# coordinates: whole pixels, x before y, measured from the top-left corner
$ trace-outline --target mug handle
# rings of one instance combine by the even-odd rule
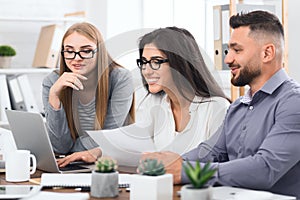
[[[32,154],[30,154],[30,158],[32,159],[32,168],[30,172],[30,175],[34,174],[36,171],[36,157]]]

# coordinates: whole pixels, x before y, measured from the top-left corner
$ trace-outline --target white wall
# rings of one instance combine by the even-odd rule
[[[289,50],[288,48],[289,54],[289,59],[288,57],[289,62],[288,66],[289,70],[289,75],[299,82],[300,82],[300,72],[299,68],[300,66],[298,58],[299,60],[300,37],[300,28],[299,24],[300,14],[300,1],[290,0],[288,2],[288,40]]]

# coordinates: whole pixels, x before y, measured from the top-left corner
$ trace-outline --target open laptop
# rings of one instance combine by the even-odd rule
[[[39,113],[35,113],[23,111],[10,110],[6,110],[7,118],[18,150],[19,149],[23,149],[30,150],[31,153],[34,154],[37,160],[37,168],[43,171],[50,172],[63,173],[86,172],[90,172],[92,169],[87,166],[82,166],[78,164],[70,164],[63,168],[59,168],[56,162],[56,159],[52,147],[45,124],[43,118]]]

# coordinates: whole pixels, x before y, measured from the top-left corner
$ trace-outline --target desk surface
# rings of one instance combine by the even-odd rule
[[[242,199],[240,200],[245,200],[245,195],[249,196],[248,197],[247,199],[251,199],[251,195],[256,195],[254,190],[250,190],[237,188],[227,187],[223,186],[225,187],[214,187],[213,190],[213,200],[240,199],[236,197],[238,196],[233,197],[232,194],[243,194]],[[13,184],[35,185],[31,182],[13,183],[5,181],[5,173],[1,172],[3,173],[0,173],[0,185],[15,185]],[[121,192],[120,192],[118,197],[114,198],[103,198],[103,200],[107,199],[122,200],[129,200],[130,193],[125,190],[126,189],[121,189]],[[297,198],[288,196],[280,195],[275,195],[275,194],[269,199],[276,200],[297,200],[295,199]],[[173,196],[173,200],[180,200],[180,197],[177,196],[177,191],[180,191],[181,187],[180,185],[176,185],[175,187],[174,185]],[[64,192],[74,192],[74,189],[69,189],[63,188],[65,189],[54,190],[56,189],[43,189],[43,191]],[[41,177],[42,171],[37,170],[36,174],[31,175],[31,179],[37,179]],[[91,197],[88,199],[93,200],[100,200],[97,198],[93,198]],[[265,195],[264,196],[263,200],[266,200]]]
[[[125,190],[126,189],[121,189],[121,192],[120,192],[118,197],[114,198],[102,198],[100,199],[106,200],[110,199],[119,200],[129,200],[130,193]],[[0,173],[0,185],[13,185],[15,184],[34,185],[33,183],[29,182],[14,183],[5,181],[5,173]],[[65,188],[63,189],[56,190],[52,189],[43,189],[43,191],[63,192],[74,192],[74,189],[67,189]],[[181,186],[174,186],[173,200],[180,200],[180,197],[177,196],[177,190],[178,192],[181,188]],[[31,175],[31,179],[40,178],[42,173],[40,170],[37,170],[35,174]],[[92,200],[99,200],[99,198],[94,198],[90,197],[89,199]]]

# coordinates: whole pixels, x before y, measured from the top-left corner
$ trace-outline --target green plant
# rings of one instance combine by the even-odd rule
[[[6,45],[2,45],[1,47],[0,45],[0,56],[15,56],[16,54],[16,53],[15,49],[10,46]]]
[[[146,159],[142,161],[141,161],[138,167],[138,170],[140,174],[144,175],[153,176],[157,176],[165,174],[165,170],[164,166],[162,162],[159,162],[155,159]]]
[[[201,188],[210,180],[217,170],[216,168],[211,168],[210,166],[210,162],[208,162],[201,168],[199,161],[196,161],[196,163],[194,167],[189,161],[186,161],[186,164],[183,165],[184,170],[192,185],[196,188]]]
[[[109,157],[102,157],[98,158],[98,159],[95,164],[96,166],[96,170],[94,171],[101,173],[105,173],[114,172],[116,171],[118,166],[117,167],[117,162],[113,159]]]

